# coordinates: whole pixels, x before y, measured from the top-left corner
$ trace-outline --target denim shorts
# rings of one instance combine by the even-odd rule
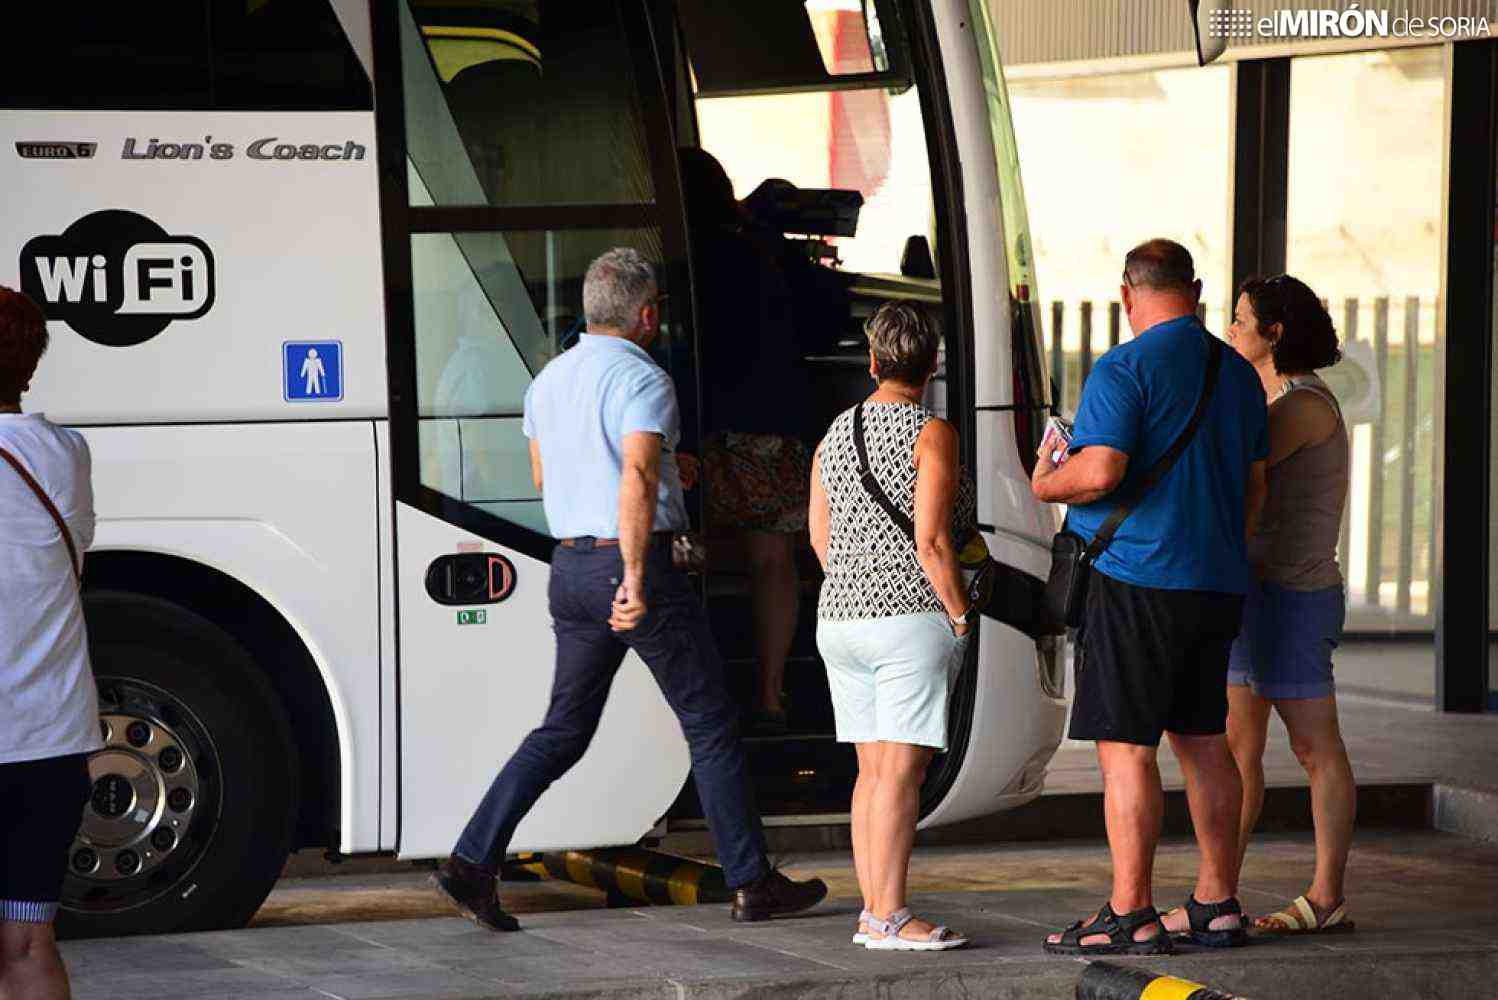
[[[1268,699],[1306,699],[1328,697],[1334,693],[1332,654],[1341,636],[1345,612],[1344,590],[1339,586],[1310,591],[1291,590],[1269,582],[1251,586],[1245,602],[1243,628],[1232,648],[1228,677],[1229,685],[1248,685],[1258,696]]]
[[[962,669],[970,634],[958,638],[943,611],[854,620],[819,620],[817,630],[817,644],[826,667],[833,704],[838,741],[856,743],[887,741],[945,750],[947,745],[947,706],[950,683]]]

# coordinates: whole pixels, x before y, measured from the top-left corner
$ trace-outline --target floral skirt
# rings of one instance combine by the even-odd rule
[[[711,527],[784,533],[796,533],[807,528],[811,455],[808,446],[799,439],[770,434],[723,432],[710,436],[704,446],[702,475],[706,485],[706,516]]]

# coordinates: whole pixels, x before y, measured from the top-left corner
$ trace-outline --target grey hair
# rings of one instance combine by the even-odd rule
[[[1190,253],[1183,245],[1167,239],[1157,238],[1142,243],[1130,251],[1125,259],[1124,280],[1131,287],[1145,287],[1158,291],[1191,291],[1195,281],[1194,262]]]
[[[925,310],[910,302],[887,302],[878,308],[864,327],[880,378],[910,385],[922,385],[936,368],[940,337],[934,322]]]
[[[583,289],[583,303],[585,318],[589,326],[625,331],[632,330],[637,323],[640,309],[647,304],[657,288],[656,268],[637,250],[630,247],[616,247],[605,252],[592,262],[586,272]]]

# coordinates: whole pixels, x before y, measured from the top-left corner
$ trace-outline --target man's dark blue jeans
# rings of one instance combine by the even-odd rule
[[[516,827],[544,791],[580,760],[596,731],[614,677],[627,651],[633,649],[650,669],[682,727],[688,743],[697,788],[730,888],[751,884],[769,871],[761,822],[753,803],[734,705],[725,686],[723,665],[704,611],[685,574],[673,566],[668,536],[656,536],[647,555],[645,581],[647,614],[634,629],[616,634],[608,625],[612,603],[624,571],[618,546],[596,547],[589,538],[555,549],[549,585],[549,600],[557,642],[556,669],[548,712],[541,726],[529,733],[494,781],[456,845],[455,855],[496,872]]]

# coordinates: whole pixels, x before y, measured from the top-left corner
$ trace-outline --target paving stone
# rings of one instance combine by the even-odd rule
[[[430,969],[380,973],[362,973],[326,976],[317,980],[316,991],[347,1000],[372,1000],[419,995],[433,998],[486,996],[499,994],[499,984],[493,981],[452,970],[432,968]]]
[[[225,1000],[256,997],[297,997],[301,1000],[312,1000],[316,995],[303,986],[276,975],[253,969],[233,966],[224,969],[206,970],[145,971],[136,969],[112,975],[87,974],[70,969],[74,1000],[199,1000],[210,997]]]

